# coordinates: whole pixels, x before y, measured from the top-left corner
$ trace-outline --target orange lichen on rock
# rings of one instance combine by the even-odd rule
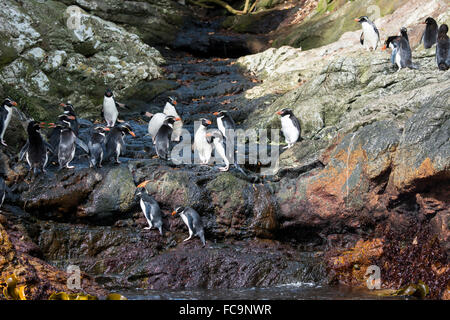
[[[402,163],[395,171],[394,176],[394,183],[395,187],[401,191],[405,190],[414,185],[414,181],[422,179],[429,178],[436,175],[437,171],[434,167],[431,159],[427,157],[420,165],[418,168],[414,167],[410,163],[406,162]]]

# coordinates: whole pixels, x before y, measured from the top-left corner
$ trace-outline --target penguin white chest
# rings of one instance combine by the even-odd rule
[[[105,120],[107,121],[109,126],[114,126],[118,116],[118,111],[116,107],[115,102],[113,97],[104,97],[103,106],[103,111]]]
[[[199,156],[200,160],[204,163],[208,162],[211,156],[212,149],[213,149],[212,145],[207,142],[206,137],[206,129],[202,128],[199,128],[196,133],[194,139],[195,146],[198,151]]]
[[[217,118],[217,123],[219,131],[226,137],[226,134],[225,127],[222,120],[223,117],[219,117],[221,118]]]
[[[289,115],[287,115],[282,117],[281,118],[282,130],[286,140],[286,142],[291,143],[293,143],[297,141],[299,136],[299,132],[297,128],[294,125]]]
[[[1,133],[1,139],[3,139],[5,132],[10,122],[12,115],[12,108],[7,106],[5,106],[5,110],[6,109],[8,113],[5,120],[3,128],[3,131]]]
[[[147,217],[147,214],[150,214],[148,213],[147,212],[147,209],[145,203],[141,198],[140,203],[141,209],[145,216]]]
[[[182,219],[182,220],[184,223],[188,228],[190,230],[187,217],[186,217],[184,213],[181,213],[180,215]]]
[[[366,22],[362,22],[362,27],[364,34],[364,46],[367,48],[372,48],[374,51],[377,47],[377,46],[379,39],[378,35],[373,27],[373,26]]]

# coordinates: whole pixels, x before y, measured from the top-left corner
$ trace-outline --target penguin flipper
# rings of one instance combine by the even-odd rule
[[[364,32],[362,32],[360,36],[360,42],[362,46],[364,43]]]
[[[19,161],[23,161],[22,160],[24,156],[28,150],[29,146],[29,141],[27,141],[25,145],[22,148],[19,153]]]
[[[53,154],[55,154],[55,151],[52,145],[47,142],[44,142],[45,145],[47,150],[48,150]]]
[[[130,107],[128,105],[121,103],[115,101],[116,108],[125,108],[130,110]]]
[[[77,137],[75,141],[76,144],[81,148],[88,154],[89,154],[89,149],[87,145],[80,139]]]

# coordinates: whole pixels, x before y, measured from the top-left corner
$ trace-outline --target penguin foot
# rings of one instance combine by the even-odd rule
[[[191,239],[191,237],[189,237],[185,239],[182,241],[185,242]]]
[[[229,170],[229,169],[228,165],[227,167],[221,167],[220,166],[219,171],[225,172]]]
[[[152,228],[150,227],[144,227],[144,230],[150,230]]]

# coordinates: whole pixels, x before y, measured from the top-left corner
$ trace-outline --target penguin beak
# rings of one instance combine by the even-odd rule
[[[63,103],[60,103],[61,108],[62,107],[65,107],[67,105]]]
[[[129,131],[130,135],[133,135],[131,136],[136,137],[135,133],[133,131]]]
[[[153,114],[149,112],[145,112],[145,114],[144,115],[151,118],[152,116],[153,118]]]
[[[354,21],[358,22],[361,21],[357,18],[355,18]]]
[[[67,118],[69,118],[70,120],[74,120],[77,118],[74,116],[67,116]]]
[[[174,211],[170,214],[173,216],[177,215],[176,214],[176,211]]]
[[[13,101],[10,103],[14,106],[17,106],[17,102]]]
[[[206,133],[206,137],[208,137],[212,136],[212,134],[208,132]]]
[[[210,125],[213,123],[209,120],[206,120],[206,122],[209,126]]]
[[[277,111],[276,113],[277,115],[281,115],[283,113],[281,111]]]
[[[176,100],[172,100],[173,104],[176,105],[177,105],[177,101]]]
[[[110,128],[106,127],[104,127],[103,130],[108,131],[110,131]]]
[[[383,51],[385,51],[387,47],[386,46],[385,44],[381,49]]]
[[[145,187],[150,181],[151,180],[147,180],[143,182],[138,185],[137,188]]]
[[[175,121],[181,121],[181,119],[182,118],[179,117],[175,118]]]
[[[218,116],[219,112],[214,112],[213,114],[214,116]]]

